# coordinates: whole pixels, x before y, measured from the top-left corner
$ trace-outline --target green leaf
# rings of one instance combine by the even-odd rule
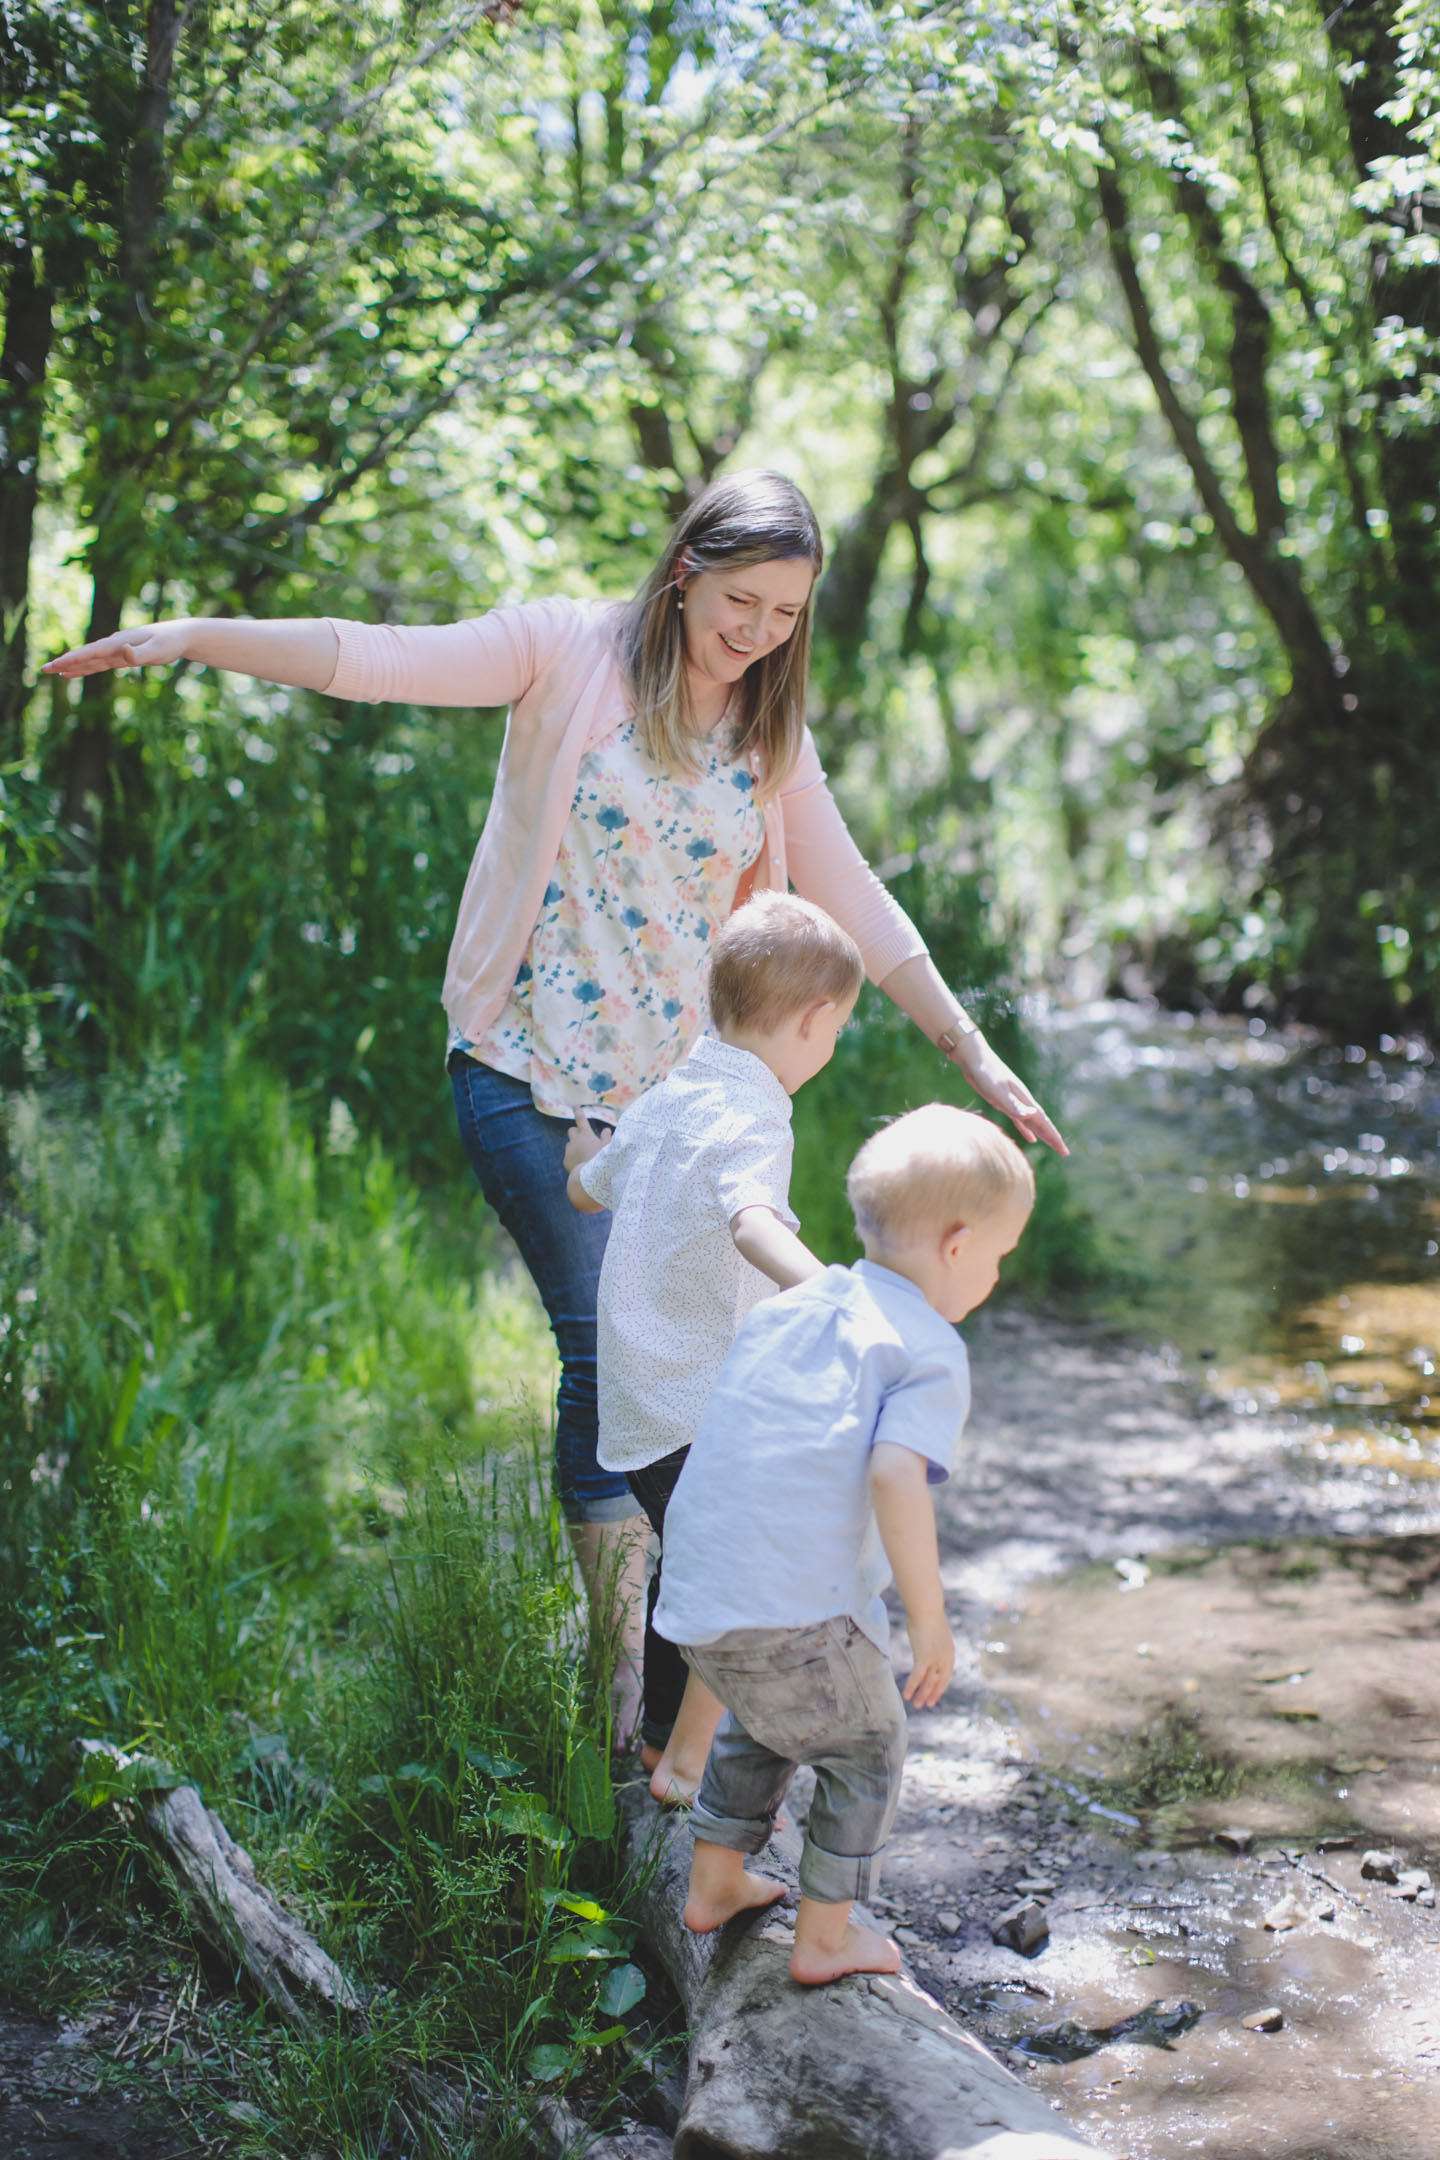
[[[108,1438],[109,1451],[114,1454],[123,1446],[138,1395],[142,1373],[142,1361],[138,1352],[129,1362],[121,1381],[110,1423]]]
[[[83,1758],[77,1777],[75,1790],[93,1809],[116,1799],[135,1799],[148,1794],[172,1791],[187,1782],[185,1773],[171,1764],[150,1756],[136,1756],[123,1765],[107,1754],[90,1753]]]
[[[609,1911],[591,1897],[553,1892],[546,1892],[546,1901],[553,1907],[557,1906],[574,1914],[584,1921],[599,1923],[607,1921],[610,1917]]]
[[[547,1961],[552,1963],[607,1962],[617,1954],[613,1947],[608,1947],[595,1936],[572,1930],[557,1938],[546,1953]]]
[[[509,1793],[500,1796],[494,1810],[494,1818],[503,1832],[510,1835],[529,1837],[556,1850],[568,1840],[564,1824],[547,1810],[541,1796],[531,1793]]]
[[[604,1838],[613,1834],[615,1823],[615,1805],[608,1764],[597,1748],[587,1741],[580,1741],[571,1755],[567,1768],[566,1814],[577,1834],[583,1838]]]
[[[501,1781],[522,1775],[522,1767],[507,1758],[479,1748],[466,1748],[465,1759],[467,1763],[497,1781]]]
[[[628,1963],[610,1970],[602,1983],[597,1998],[597,2008],[603,2014],[612,2018],[624,2016],[644,1999],[647,1988],[646,1976],[637,1966]]]
[[[572,2051],[553,2042],[536,2046],[525,2060],[528,2074],[539,2081],[549,2082],[562,2077],[573,2065]]]

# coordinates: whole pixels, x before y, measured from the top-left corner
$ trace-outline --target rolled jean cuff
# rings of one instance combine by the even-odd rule
[[[816,1845],[807,1837],[804,1844],[799,1874],[802,1895],[824,1904],[844,1904],[857,1899],[864,1901],[880,1886],[881,1854],[855,1855],[834,1854]]]
[[[774,1831],[774,1817],[747,1819],[715,1815],[697,1798],[691,1809],[691,1828],[696,1837],[728,1848],[749,1856],[757,1855],[765,1848]]]
[[[564,1520],[571,1524],[593,1523],[602,1524],[641,1518],[643,1513],[627,1486],[615,1495],[592,1497],[578,1495],[571,1491],[560,1491],[557,1495]]]

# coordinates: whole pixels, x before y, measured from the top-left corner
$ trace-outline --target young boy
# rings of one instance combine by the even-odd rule
[[[691,1667],[726,1705],[692,1814],[695,1846],[685,1924],[700,1933],[783,1896],[782,1884],[746,1872],[743,1857],[762,1850],[798,1763],[813,1764],[818,1778],[806,1833],[791,1975],[803,1984],[823,1983],[851,1971],[895,1971],[900,1960],[894,1943],[850,1922],[851,1902],[870,1893],[898,1800],[907,1735],[903,1703],[891,1671],[881,1589],[892,1573],[907,1614],[913,1664],[903,1698],[922,1709],[939,1701],[954,1668],[928,1484],[945,1480],[969,1404],[967,1352],[953,1328],[995,1287],[1000,1259],[1016,1245],[1034,1200],[1033,1175],[1017,1147],[984,1119],[934,1103],[878,1131],[854,1158],[847,1186],[866,1257],[850,1268],[832,1267],[749,1315],[722,1369],[667,1514],[665,1575],[653,1625],[684,1648]]]
[[[637,1500],[662,1540],[666,1509],[690,1441],[737,1327],[757,1300],[821,1272],[822,1263],[800,1241],[787,1201],[792,1155],[791,1096],[829,1060],[863,982],[863,961],[854,941],[817,907],[794,896],[767,891],[737,910],[714,940],[708,982],[712,1027],[665,1080],[625,1110],[607,1143],[582,1120],[572,1129],[565,1158],[571,1202],[583,1211],[614,1214],[598,1291],[599,1461],[625,1473]],[[692,1800],[721,1709],[670,1642],[656,1636],[646,1617],[642,1757],[657,1799]],[[653,1614],[659,1575],[647,1601]]]

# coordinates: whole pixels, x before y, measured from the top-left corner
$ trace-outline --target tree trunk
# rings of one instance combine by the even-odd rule
[[[1342,690],[1330,646],[1292,559],[1283,552],[1284,513],[1279,484],[1280,461],[1275,444],[1266,385],[1268,317],[1259,294],[1222,247],[1217,223],[1198,181],[1180,182],[1181,203],[1197,236],[1197,250],[1230,302],[1233,326],[1228,385],[1251,496],[1252,523],[1247,524],[1238,513],[1171,374],[1130,239],[1129,207],[1117,166],[1098,167],[1097,190],[1116,276],[1130,317],[1137,354],[1219,539],[1275,628],[1291,668],[1293,696],[1323,724],[1339,725],[1342,715]]]
[[[675,2160],[1084,2160],[1095,2148],[1063,2127],[1047,2102],[1024,2087],[908,1977],[855,1976],[820,1989],[803,1989],[788,1977],[792,1932],[779,1910],[702,1938],[682,1926],[691,1844],[688,1826],[634,1790],[628,1795],[630,1852],[645,1888],[640,1912],[645,1939],[664,1964],[681,1998],[692,2035],[687,2092],[674,2146]],[[795,1883],[800,1841],[792,1829],[773,1841],[762,1865]]]
[[[1392,576],[1386,602],[1433,673],[1440,665],[1440,641],[1434,595],[1440,552],[1434,509],[1440,498],[1440,430],[1392,421],[1398,401],[1413,387],[1386,369],[1372,379],[1380,423],[1373,430],[1382,493],[1389,518]],[[1323,5],[1324,26],[1339,67],[1338,76],[1357,181],[1368,181],[1375,160],[1414,157],[1417,142],[1384,108],[1398,90],[1394,0],[1350,0],[1347,6]],[[1370,313],[1373,324],[1396,320],[1422,336],[1429,352],[1440,335],[1440,277],[1430,262],[1403,264],[1384,243],[1374,246],[1370,260]],[[1438,227],[1435,202],[1417,196],[1403,209],[1396,205],[1397,238]]]
[[[142,580],[146,540],[147,487],[140,467],[153,442],[155,416],[146,417],[143,402],[150,372],[148,307],[157,233],[166,190],[165,134],[169,123],[174,67],[188,9],[172,0],[149,0],[143,70],[125,176],[107,404],[90,487],[96,529],[89,560],[93,584],[86,642],[110,635],[120,627],[125,604]],[[66,972],[81,981],[87,969],[83,945],[94,915],[94,886],[103,818],[121,795],[113,730],[114,675],[106,671],[84,679],[79,719],[66,746],[62,779],[63,813],[70,853],[70,935],[64,939]],[[122,836],[114,833],[112,853],[118,853]],[[131,761],[131,779],[138,778],[138,762]]]
[[[5,281],[5,331],[0,356],[0,760],[16,756],[21,748],[20,723],[26,694],[24,681],[28,642],[29,566],[38,490],[46,376],[53,331],[53,296],[47,284],[36,277],[33,252],[23,239],[7,247],[8,271]]]

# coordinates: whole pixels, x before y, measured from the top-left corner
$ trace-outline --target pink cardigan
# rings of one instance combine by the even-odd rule
[[[408,628],[332,619],[340,655],[326,694],[345,699],[465,707],[510,706],[494,795],[466,880],[447,965],[442,1001],[449,1020],[470,1042],[478,1041],[504,1005],[529,943],[572,804],[582,756],[628,717],[631,702],[614,647],[614,605],[557,598],[508,607],[450,625]],[[914,926],[865,864],[833,801],[808,728],[795,770],[764,807],[765,844],[747,889],[793,885],[847,928],[860,946],[870,978],[876,981],[927,949]]]

